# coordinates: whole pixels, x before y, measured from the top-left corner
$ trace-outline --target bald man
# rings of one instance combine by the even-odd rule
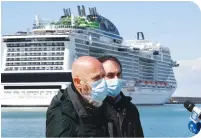
[[[46,114],[46,137],[108,137],[107,126],[107,120],[102,113],[104,113],[102,103],[106,96],[108,91],[106,82],[104,81],[105,72],[102,65],[95,57],[84,56],[79,58],[73,63],[72,68],[72,84],[67,87],[64,91],[59,91],[57,95],[53,98],[49,107]]]

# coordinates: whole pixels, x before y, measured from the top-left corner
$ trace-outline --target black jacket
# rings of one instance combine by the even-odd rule
[[[70,85],[66,90],[60,91],[58,93],[52,100],[50,105],[48,108],[46,115],[46,137],[108,137],[107,119],[104,116],[103,106],[99,107],[100,108],[95,108],[91,106],[85,101],[83,100],[79,94],[75,89],[73,85]]]
[[[133,103],[131,103],[132,98],[127,96],[124,96],[122,92],[120,94],[121,98],[116,104],[114,99],[110,97],[108,97],[104,100],[108,103],[108,106],[105,106],[106,110],[106,115],[109,120],[109,124],[110,136],[117,137],[144,137],[144,136],[140,120],[140,118],[138,110],[136,107]]]

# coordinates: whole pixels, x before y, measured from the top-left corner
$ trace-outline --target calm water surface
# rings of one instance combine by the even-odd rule
[[[165,105],[163,106],[138,106],[138,108],[140,113],[142,126],[144,131],[145,137],[190,137],[194,135],[188,130],[188,125],[190,114],[183,106],[184,105]],[[19,110],[8,110],[4,108],[1,113],[2,118],[1,123],[1,129],[2,137],[45,137],[45,113],[46,109],[40,110],[36,109],[27,111],[23,109]]]

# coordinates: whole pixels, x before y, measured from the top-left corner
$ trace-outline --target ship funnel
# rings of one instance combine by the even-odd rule
[[[89,10],[89,15],[92,15],[92,11],[90,7]]]
[[[82,12],[83,14],[81,15],[86,16],[85,8],[83,4],[82,6]]]
[[[85,8],[83,4],[82,7],[82,9],[80,6],[76,6],[78,7],[78,12],[79,16],[86,16]]]
[[[95,6],[94,9],[95,15],[99,15],[98,14]]]
[[[76,6],[78,7],[78,15],[81,16],[81,11],[80,6]]]
[[[71,12],[69,7],[68,9],[63,9],[65,17],[66,16],[71,16]]]
[[[71,11],[69,7],[68,10],[69,16],[71,16]]]
[[[144,36],[143,32],[137,32],[137,40],[142,40],[146,39],[144,37]],[[141,39],[140,39],[140,35],[141,35]]]
[[[92,15],[98,15],[96,8],[97,7],[92,7],[94,8],[89,8],[89,14]]]

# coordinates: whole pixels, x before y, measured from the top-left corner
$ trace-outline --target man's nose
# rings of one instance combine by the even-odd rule
[[[118,79],[118,76],[116,75],[115,74],[114,79]]]

